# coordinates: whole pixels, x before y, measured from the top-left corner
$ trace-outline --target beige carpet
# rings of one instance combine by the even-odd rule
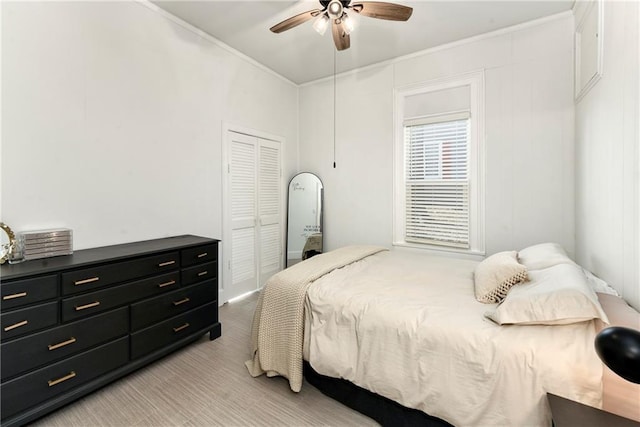
[[[249,298],[221,307],[222,337],[210,342],[207,336],[187,347],[37,421],[32,425],[69,427],[74,426],[260,426],[344,426],[377,425],[374,421],[323,395],[311,385],[304,383],[301,393],[294,393],[289,389],[288,382],[281,378],[251,377],[243,364],[249,357],[249,335],[252,317],[257,298],[256,293]]]

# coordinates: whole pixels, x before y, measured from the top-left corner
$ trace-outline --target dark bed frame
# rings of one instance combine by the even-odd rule
[[[304,361],[304,376],[308,383],[314,386],[324,394],[369,417],[375,420],[383,426],[405,426],[452,427],[452,425],[441,419],[428,415],[421,411],[405,407],[396,402],[362,388],[346,380],[324,376],[316,372],[307,361]]]

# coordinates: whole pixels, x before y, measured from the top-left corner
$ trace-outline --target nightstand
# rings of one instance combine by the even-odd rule
[[[640,423],[630,419],[626,418],[592,407],[549,393],[547,393],[548,400],[551,408],[554,427],[570,427],[574,426],[579,427],[640,427]]]

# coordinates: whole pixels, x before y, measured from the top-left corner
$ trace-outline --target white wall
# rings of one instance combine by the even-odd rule
[[[351,243],[368,243],[389,246],[392,240],[393,150],[393,89],[404,86],[481,69],[485,69],[486,113],[486,200],[486,254],[509,249],[518,249],[537,242],[554,241],[560,243],[572,254],[574,250],[574,172],[573,41],[573,16],[567,13],[549,19],[480,37],[341,75],[337,82],[337,168],[333,169],[332,78],[300,87],[300,169],[318,173],[325,185],[325,225],[327,250]]]
[[[182,234],[222,237],[221,184],[222,125],[224,121],[286,138],[284,157],[285,177],[297,168],[297,87],[204,35],[181,25],[151,4],[132,2],[2,2],[2,219],[16,231],[65,226],[74,230],[74,245],[76,249]]]
[[[601,78],[595,85],[576,105],[576,249],[577,261],[608,282],[622,294],[636,309],[640,309],[640,160],[639,51],[640,2],[615,2],[605,1],[604,6],[603,72]],[[581,9],[576,9],[577,22]]]

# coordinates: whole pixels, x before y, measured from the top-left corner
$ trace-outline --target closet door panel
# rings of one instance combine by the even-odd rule
[[[257,180],[257,138],[232,132],[230,151],[230,178],[231,240],[231,288],[225,296],[229,299],[257,289],[256,240]]]
[[[281,213],[281,183],[280,144],[270,141],[260,140],[259,153],[259,202],[258,206],[259,228],[259,257],[260,287],[264,284],[269,277],[281,269],[282,250]]]

